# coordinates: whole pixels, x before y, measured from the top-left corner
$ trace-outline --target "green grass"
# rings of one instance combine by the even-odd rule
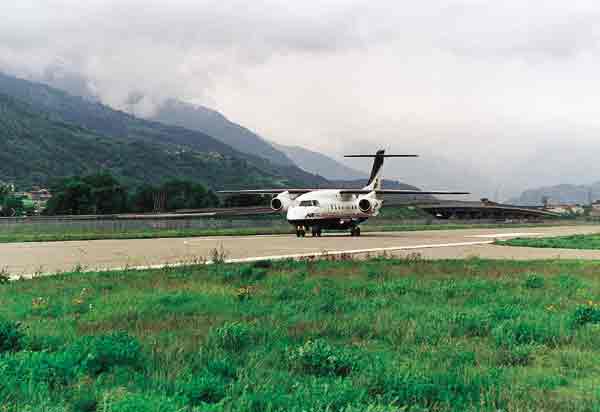
[[[599,263],[554,261],[525,262],[480,260],[424,261],[415,256],[402,260],[270,262],[241,265],[194,266],[156,270],[68,274],[0,284],[0,401],[0,411],[347,411],[600,411],[600,292]]]
[[[554,248],[577,249],[600,250],[600,234],[591,234],[589,235],[575,235],[558,237],[538,238],[519,238],[503,241],[498,241],[497,243],[502,245],[531,247],[542,248]]]
[[[31,242],[67,241],[86,240],[117,239],[177,238],[182,237],[207,236],[240,236],[290,234],[294,233],[293,227],[282,222],[282,225],[232,228],[171,229],[116,229],[112,230],[82,229],[75,229],[68,225],[48,229],[25,225],[21,228],[4,230],[0,231],[0,243]],[[375,220],[360,226],[363,232],[417,231],[428,230],[447,230],[499,228],[536,227],[549,227],[549,224],[467,224],[455,223],[433,224],[403,224],[399,223],[383,224]],[[559,225],[570,224],[559,222],[553,225]]]

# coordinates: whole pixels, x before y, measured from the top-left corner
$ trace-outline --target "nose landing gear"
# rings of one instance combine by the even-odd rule
[[[352,227],[350,232],[351,236],[355,236],[358,237],[362,234],[361,233],[360,227],[356,226]]]

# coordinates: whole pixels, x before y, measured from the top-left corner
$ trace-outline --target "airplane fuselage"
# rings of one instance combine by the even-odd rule
[[[354,228],[371,217],[378,215],[382,202],[373,197],[341,194],[339,190],[318,190],[300,195],[291,201],[285,213],[288,222],[298,228],[311,229],[318,232],[323,229],[334,230],[345,230]],[[369,199],[370,207],[362,208],[360,203],[361,199]]]

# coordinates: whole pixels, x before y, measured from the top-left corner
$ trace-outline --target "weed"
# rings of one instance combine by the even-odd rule
[[[72,402],[72,407],[74,412],[96,412],[98,408],[98,401],[94,395],[94,394],[87,392],[81,392]]]
[[[270,260],[258,260],[252,264],[253,267],[259,269],[269,269],[273,267],[273,262]]]
[[[222,243],[218,245],[220,246],[214,248],[210,253],[210,260],[213,264],[220,265],[225,263],[227,258],[229,254],[227,250],[224,247]]]
[[[11,279],[11,276],[7,268],[3,268],[1,269],[0,270],[0,285],[9,283]]]
[[[209,335],[208,340],[209,344],[215,347],[228,351],[235,352],[239,352],[245,348],[251,341],[251,327],[245,323],[237,322],[229,322],[219,327],[212,329]]]
[[[312,340],[306,342],[301,346],[288,351],[288,359],[292,367],[305,373],[313,374],[323,376],[329,375],[340,376],[346,376],[350,374],[355,367],[356,360],[354,355],[350,351],[332,346],[322,339]]]
[[[577,326],[584,325],[590,323],[600,323],[600,303],[595,303],[591,301],[584,305],[579,305],[575,310],[572,317],[573,323]]]
[[[545,283],[543,277],[537,274],[533,273],[530,273],[525,276],[524,286],[529,289],[536,289],[543,288]]]
[[[143,359],[140,343],[134,338],[124,333],[113,333],[108,335],[84,337],[68,348],[68,352],[75,358],[79,360],[81,370],[93,376],[109,371],[113,368],[119,366],[126,366],[136,368],[143,366]]]
[[[205,373],[198,376],[193,376],[190,381],[181,385],[181,392],[191,407],[200,406],[206,403],[210,404],[218,402],[225,397],[227,388],[227,383],[222,377],[209,373]]]
[[[0,319],[0,354],[6,352],[14,352],[19,351],[23,347],[23,343],[25,335],[21,323],[17,322],[9,321],[4,321]]]
[[[534,358],[535,345],[515,345],[502,348],[498,351],[497,358],[499,365],[504,366],[527,366],[531,364]]]

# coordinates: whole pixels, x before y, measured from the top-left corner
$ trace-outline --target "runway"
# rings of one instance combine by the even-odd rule
[[[211,237],[128,240],[110,240],[0,244],[0,269],[15,277],[71,271],[77,268],[81,270],[103,270],[130,267],[153,267],[168,264],[183,264],[210,260],[214,249],[223,249],[227,261],[247,261],[265,259],[300,258],[306,256],[329,254],[375,255],[383,253],[394,256],[401,256],[411,253],[419,253],[423,258],[437,259],[477,257],[499,259],[600,259],[600,251],[524,248],[493,245],[494,240],[523,236],[560,236],[574,234],[600,233],[600,226],[577,226],[488,229],[440,230],[405,232],[368,232],[359,237],[351,237],[347,234],[331,234],[318,238],[297,238],[292,235]]]

